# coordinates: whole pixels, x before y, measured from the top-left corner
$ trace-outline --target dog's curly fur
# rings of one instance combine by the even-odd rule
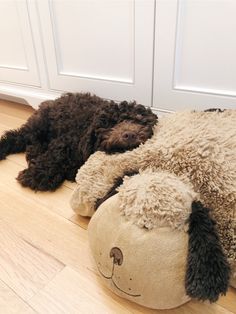
[[[112,101],[107,101],[88,93],[68,93],[53,101],[46,101],[41,104],[39,108],[28,120],[22,127],[17,130],[12,130],[5,133],[0,140],[0,160],[4,159],[8,155],[13,153],[26,152],[26,157],[28,164],[28,168],[20,172],[17,179],[23,186],[27,186],[34,190],[55,190],[66,179],[72,181],[74,180],[78,169],[88,158],[94,151],[101,150],[110,153],[121,152],[135,148],[153,135],[153,127],[157,121],[157,117],[151,110],[133,102],[128,103],[124,101],[119,104]]]

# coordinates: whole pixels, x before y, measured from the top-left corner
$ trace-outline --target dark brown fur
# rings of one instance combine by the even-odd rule
[[[118,104],[112,101],[107,101],[95,96],[88,94],[76,94],[68,93],[53,101],[47,101],[41,104],[39,108],[28,120],[22,127],[17,130],[12,130],[5,133],[0,140],[0,160],[4,159],[7,155],[20,152],[26,152],[26,158],[28,162],[28,168],[19,173],[17,180],[24,186],[27,186],[34,190],[55,190],[66,179],[72,181],[74,180],[78,169],[81,167],[91,154],[98,150],[102,150],[110,153],[121,152],[135,148],[152,136],[152,131],[153,127],[157,121],[157,116],[143,106],[134,102],[128,103],[125,101]]]
[[[192,204],[192,212],[189,218],[189,231],[188,229],[189,239],[187,265],[185,283],[186,293],[192,298],[196,298],[203,301],[208,300],[211,302],[217,301],[220,295],[225,295],[228,289],[230,274],[230,267],[226,257],[221,246],[215,222],[211,217],[210,214],[211,209],[204,207],[200,201],[194,201]]]

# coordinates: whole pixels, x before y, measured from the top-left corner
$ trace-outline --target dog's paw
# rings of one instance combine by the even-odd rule
[[[33,167],[29,167],[31,168],[25,169],[18,174],[17,180],[22,186],[31,188],[32,190],[39,191],[53,191],[59,187],[62,183],[64,179],[61,174],[56,174],[53,176],[49,176],[47,172],[46,171],[40,172],[42,171],[38,171],[38,169]]]
[[[37,190],[34,178],[33,177],[32,171],[29,169],[24,169],[24,170],[19,172],[18,177],[16,178],[19,183],[23,186],[25,187],[29,187],[34,190]]]
[[[6,154],[5,153],[1,153],[0,151],[0,160],[2,160],[6,159]]]

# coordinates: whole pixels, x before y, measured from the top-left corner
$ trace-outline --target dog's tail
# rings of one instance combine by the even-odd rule
[[[4,159],[10,154],[18,153],[23,152],[26,150],[26,142],[27,144],[26,136],[27,132],[24,126],[20,128],[15,130],[11,130],[4,133],[0,140],[0,160]]]

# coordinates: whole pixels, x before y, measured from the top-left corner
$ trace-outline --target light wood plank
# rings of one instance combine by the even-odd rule
[[[205,303],[193,302],[193,301],[177,309],[169,310],[154,310],[148,309],[123,299],[117,296],[101,286],[97,285],[95,278],[90,274],[81,274],[67,267],[57,276],[41,291],[28,302],[37,312],[44,314],[45,312],[53,314],[68,313],[116,313],[151,314],[157,313],[161,314],[175,314],[179,313],[194,314],[202,313],[207,314],[229,314],[231,313],[220,306],[216,304],[212,305]],[[65,294],[65,291],[69,291],[70,293]],[[63,297],[63,305],[61,300]]]
[[[10,127],[6,128],[8,127],[0,125],[0,136],[2,136],[5,132],[6,131],[10,129]]]
[[[223,307],[226,308],[235,314],[236,314],[236,289],[232,288],[229,288],[229,289],[226,296],[221,297],[217,303]]]
[[[61,271],[64,265],[54,258],[44,253],[25,241],[17,234],[13,230],[6,222],[0,221],[0,279],[5,283],[23,299],[27,300],[33,296],[38,290],[43,288],[55,275],[57,272]]]
[[[93,313],[117,313],[121,314],[126,313],[131,313],[125,306],[106,297],[93,281],[68,267],[67,267],[56,277],[38,294],[29,301],[29,304],[39,313],[57,314],[66,313],[78,313],[82,314]],[[60,301],[63,297],[63,303]]]
[[[75,224],[54,213],[46,207],[39,203],[34,198],[26,197],[22,192],[22,195],[10,187],[6,186],[0,180],[0,218],[10,223],[18,233],[22,235],[27,241],[31,241],[37,247],[44,250],[65,264],[71,265],[79,269],[82,265],[86,267],[90,264],[90,256],[88,248],[87,232]],[[31,190],[30,193],[34,193]]]
[[[14,129],[18,128],[24,124],[26,120],[24,119],[19,118],[12,116],[7,115],[9,114],[1,113],[0,111],[0,123],[2,128],[5,127],[7,129]]]
[[[36,312],[19,297],[5,284],[0,280],[0,309],[1,313],[6,314],[35,314]]]
[[[76,214],[75,214],[70,218],[70,222],[71,221],[76,224],[77,224],[84,229],[87,230],[90,219],[91,218],[87,217],[80,216]]]
[[[64,185],[71,189],[72,190],[74,190],[76,187],[76,182],[72,182],[67,180],[64,182]]]
[[[0,99],[0,112],[8,115],[11,116],[26,120],[32,115],[35,111],[31,106],[17,103]]]
[[[69,218],[74,215],[74,211],[71,208],[69,202],[72,194],[72,190],[64,186],[62,186],[54,192],[35,192],[28,188],[22,187],[15,179],[19,172],[25,168],[17,163],[7,159],[7,160],[0,161],[0,182],[9,187],[11,187],[12,191],[12,198],[16,193],[20,197],[27,199],[29,198],[36,201],[39,204],[45,206],[52,211],[66,218]],[[3,188],[4,191],[4,185]]]
[[[178,308],[172,310],[170,314],[215,314],[231,314],[233,313],[224,308],[216,304],[211,304],[206,302],[204,303],[197,301],[192,301]]]
[[[25,154],[23,153],[19,153],[21,154],[16,154],[10,155],[6,158],[20,165],[24,168],[28,167],[27,166],[27,163],[25,158]],[[65,186],[69,189],[73,191],[75,189],[76,185],[76,183],[75,182],[71,182],[67,180],[66,179],[63,183],[63,186]]]

